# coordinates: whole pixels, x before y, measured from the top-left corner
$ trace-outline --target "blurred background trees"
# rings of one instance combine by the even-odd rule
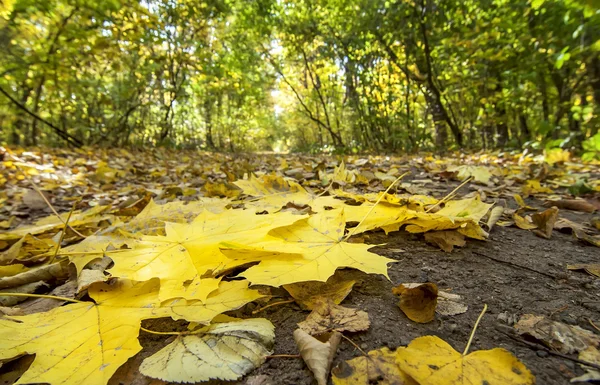
[[[600,8],[597,0],[258,0],[252,1],[230,0],[2,0],[0,8],[0,142],[23,145],[76,145],[139,146],[160,145],[228,151],[270,150],[387,152],[428,150],[562,147],[580,149],[590,158],[600,155]]]

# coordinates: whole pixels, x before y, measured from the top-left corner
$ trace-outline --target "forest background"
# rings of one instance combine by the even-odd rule
[[[587,159],[600,158],[600,9],[598,0],[260,0],[252,1],[230,0],[2,0],[0,8],[0,142],[11,145],[93,145],[141,147],[159,145],[227,151],[408,152],[427,150],[514,148],[575,150]]]

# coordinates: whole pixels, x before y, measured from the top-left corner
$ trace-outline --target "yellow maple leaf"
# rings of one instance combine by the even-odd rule
[[[224,243],[222,249],[223,253],[233,260],[234,264],[240,265],[255,261],[261,261],[258,265],[251,267],[240,275],[246,278],[255,284],[263,284],[273,286],[277,286],[310,280],[323,282],[333,275],[338,268],[349,267],[368,273],[381,274],[387,277],[387,264],[395,261],[367,251],[372,245],[349,243],[344,241],[345,219],[344,210],[338,209],[317,214],[288,226],[275,229],[268,232],[272,239],[257,244],[252,249],[230,243]]]
[[[34,383],[104,385],[121,365],[142,349],[137,338],[141,321],[152,318],[169,317],[207,324],[218,314],[238,308],[262,296],[258,292],[247,288],[248,281],[222,282],[218,291],[209,296],[206,302],[178,300],[161,303],[158,297],[159,284],[158,279],[139,283],[120,279],[115,285],[97,284],[90,287],[89,294],[96,302],[81,302],[55,308],[47,312],[21,316],[0,318],[0,359],[9,359],[25,354],[36,354],[35,360],[16,384]]]
[[[214,214],[205,210],[192,223],[165,223],[166,236],[144,236],[126,241],[129,249],[106,253],[116,263],[109,271],[112,276],[139,281],[144,281],[158,277],[161,281],[160,300],[180,297],[188,299],[202,299],[202,294],[209,294],[205,291],[198,292],[197,296],[189,296],[189,292],[182,283],[211,274],[215,277],[217,273],[239,266],[220,253],[219,246],[221,242],[237,242],[248,245],[264,240],[268,232],[273,228],[288,225],[304,218],[304,216],[282,213],[267,215],[257,215],[247,210],[229,210],[220,214]],[[73,254],[69,259],[76,265],[78,272],[93,259],[98,258],[98,254]],[[97,245],[100,252],[105,249],[107,240],[103,240],[106,243]],[[205,280],[214,286],[215,281]],[[88,240],[87,244],[94,242]]]
[[[504,349],[500,348],[484,351],[478,351],[465,355],[460,354],[446,342],[435,336],[425,336],[414,339],[406,348],[399,348],[396,352],[396,361],[400,370],[406,373],[421,385],[456,385],[477,384],[500,385],[527,385],[535,383],[535,378],[527,368],[515,357]]]

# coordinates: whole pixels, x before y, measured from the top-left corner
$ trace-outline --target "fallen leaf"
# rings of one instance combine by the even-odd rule
[[[307,333],[301,329],[296,329],[293,334],[294,339],[299,348],[300,354],[308,367],[313,373],[319,385],[326,385],[332,360],[336,354],[337,348],[341,339],[341,333],[333,332],[327,342],[322,342]]]
[[[368,357],[363,356],[347,361],[340,362],[337,366],[332,369],[332,380],[334,385],[370,385],[374,384],[383,385],[419,385],[412,378],[400,370],[396,362],[396,352],[390,351],[387,347],[377,350],[368,351]]]
[[[360,310],[347,308],[336,304],[330,299],[324,298],[316,302],[313,310],[306,319],[298,324],[298,327],[311,335],[317,335],[328,332],[335,331],[341,332],[345,331],[354,332],[367,330],[370,326],[369,315],[365,312]]]
[[[546,207],[550,207],[554,206],[560,209],[565,209],[583,212],[592,213],[596,210],[596,206],[582,199],[561,199],[559,200],[547,200],[543,205]]]
[[[462,247],[466,245],[465,237],[460,233],[451,229],[446,231],[438,231],[428,232],[424,234],[426,242],[437,245],[441,249],[446,252],[451,252],[455,246]]]
[[[500,348],[483,351],[477,351],[464,355],[457,352],[446,342],[436,336],[425,336],[414,339],[406,348],[398,348],[396,355],[396,362],[401,370],[410,376],[420,385],[442,385],[475,384],[498,385],[527,385],[535,383],[535,378],[527,368],[515,357],[509,352]]]
[[[565,218],[558,218],[556,222],[554,224],[554,229],[560,231],[569,232],[573,232],[574,230],[578,230],[584,232],[591,231],[591,229],[586,226],[582,224],[579,224]],[[567,230],[569,231],[564,231]]]
[[[21,273],[12,276],[0,278],[0,289],[18,286],[34,282],[66,279],[69,275],[69,262],[66,260],[47,265],[42,265],[38,267],[32,268]]]
[[[579,365],[587,372],[580,376],[571,379],[570,383],[581,382],[600,381],[600,371],[591,367],[581,364]],[[578,357],[580,360],[598,365],[600,365],[600,353],[596,347],[590,346],[579,353]]]
[[[325,298],[332,300],[336,304],[340,304],[351,291],[356,281],[352,280],[344,281],[337,272],[325,282],[314,281],[300,282],[282,286],[294,299],[302,308],[311,310],[315,307],[316,301]]]
[[[27,297],[7,296],[3,296],[2,293],[5,292],[24,294],[32,294],[41,289],[49,287],[43,282],[32,282],[19,286],[8,289],[0,289],[0,306],[4,307],[8,307],[13,306],[28,299]]]
[[[436,305],[437,307],[438,289],[434,283],[425,283],[412,287],[407,287],[402,284],[392,289],[393,294],[400,295],[400,301],[398,305],[408,318],[415,322],[422,323],[431,322],[435,317]]]
[[[141,320],[164,317],[206,323],[222,312],[235,309],[262,296],[255,291],[247,289],[247,282],[241,281],[222,283],[219,292],[213,294],[204,305],[201,301],[190,302],[179,300],[162,302],[158,300],[159,280],[138,283],[122,280],[111,286],[102,283],[91,286],[88,293],[96,302],[81,302],[55,308],[47,312],[0,319],[0,340],[2,344],[0,359],[9,359],[25,354],[36,354],[36,358],[28,370],[20,379],[20,383],[63,383],[89,385],[105,385],[117,368],[142,349],[137,339]]]
[[[38,210],[43,209],[47,207],[46,201],[42,198],[38,192],[32,189],[28,189],[22,197],[23,204],[32,210]]]
[[[572,265],[567,265],[567,269],[570,270],[583,270],[587,272],[588,274],[593,275],[600,278],[600,264],[576,264]]]
[[[438,290],[438,295],[437,302],[436,313],[447,316],[452,316],[465,313],[468,309],[468,306],[461,302],[463,298],[459,295]]]
[[[569,354],[581,351],[585,349],[589,346],[598,346],[600,343],[600,337],[593,333],[578,326],[569,325],[559,322],[551,320],[544,316],[538,316],[531,314],[524,314],[514,327],[520,335],[529,335],[542,342],[549,347],[558,351],[564,354]]]
[[[271,322],[263,318],[249,319],[244,320],[221,315],[216,317],[211,324],[200,329],[195,330],[193,335],[179,335],[174,341],[143,361],[139,369],[142,374],[165,381],[192,383],[216,379],[232,381],[238,379],[263,364],[270,353],[275,338],[274,327]]]
[[[514,194],[513,197],[518,205],[519,205],[519,208],[525,211],[525,210],[529,210],[536,211],[536,209],[532,207],[527,205],[522,197],[518,194]]]
[[[488,230],[489,232],[502,216],[504,212],[504,207],[502,206],[495,206],[490,210],[486,224]]]
[[[537,225],[531,222],[531,218],[529,216],[523,217],[517,213],[515,212],[513,215],[514,224],[518,227],[525,230],[529,230],[536,229]]]
[[[0,253],[0,265],[8,265],[18,263],[28,265],[40,263],[52,257],[46,253],[51,250],[56,248],[56,243],[51,239],[39,239],[30,234],[26,234],[25,236],[11,246],[7,251]]]
[[[539,213],[534,213],[532,216],[532,221],[537,227],[537,229],[533,229],[533,232],[537,235],[550,240],[554,225],[558,217],[559,208],[553,207]]]
[[[583,231],[577,230],[578,229],[573,229],[573,233],[576,238],[585,242],[586,243],[599,247],[600,247],[600,236],[596,235],[597,236],[592,236],[587,234]]]

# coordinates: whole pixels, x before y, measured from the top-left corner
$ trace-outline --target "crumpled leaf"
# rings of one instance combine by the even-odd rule
[[[464,235],[454,230],[448,230],[444,231],[437,231],[429,232],[425,233],[424,237],[426,242],[437,245],[441,249],[446,252],[451,252],[455,246],[462,247],[466,245],[466,241]]]
[[[419,385],[412,378],[400,370],[396,362],[396,352],[391,351],[386,347],[376,350],[368,351],[368,357],[361,356],[348,361],[342,361],[337,366],[332,369],[332,380],[334,385],[369,385],[373,384],[382,385]]]
[[[5,307],[13,306],[28,299],[27,297],[7,296],[3,296],[2,293],[5,292],[25,294],[33,294],[40,289],[48,286],[43,282],[32,282],[19,286],[8,289],[0,289],[0,306]]]
[[[262,296],[255,291],[247,289],[247,281],[239,281],[222,283],[219,290],[208,298],[207,302],[178,300],[161,303],[158,298],[159,280],[154,280],[138,283],[120,279],[112,286],[103,283],[93,285],[88,292],[97,303],[81,302],[55,308],[47,312],[0,319],[0,340],[2,344],[0,359],[9,359],[25,354],[37,354],[34,362],[18,383],[63,383],[89,385],[105,385],[117,368],[142,349],[137,339],[141,320],[163,317],[206,323],[222,312],[235,309]]]
[[[535,383],[535,378],[527,368],[515,357],[505,349],[497,348],[491,350],[477,351],[464,355],[457,352],[446,342],[435,336],[425,336],[414,339],[406,348],[398,348],[396,354],[396,362],[401,370],[410,376],[420,385],[466,385],[475,384],[498,385],[527,385]]]
[[[25,236],[15,243],[7,250],[1,253],[0,254],[0,265],[8,265],[18,263],[29,265],[42,262],[50,258],[50,255],[43,255],[51,250],[56,248],[56,243],[51,239],[39,239],[30,234],[26,234]]]
[[[407,287],[402,284],[392,289],[393,294],[400,295],[400,301],[398,305],[408,318],[415,322],[422,323],[431,322],[435,317],[438,294],[438,287],[433,283],[425,283]]]
[[[34,282],[51,280],[56,279],[66,279],[69,275],[69,262],[65,260],[47,265],[42,265],[25,271],[12,276],[4,277],[0,278],[0,289],[18,286]]]
[[[439,290],[438,293],[436,313],[447,316],[452,316],[465,313],[468,309],[467,305],[461,302],[462,298],[460,295]]]
[[[550,239],[554,225],[558,217],[559,208],[553,207],[539,213],[534,213],[532,216],[532,221],[537,227],[537,229],[533,229],[533,232],[537,235],[546,239]]]
[[[271,351],[275,336],[273,323],[263,318],[249,319],[239,319],[222,315],[216,317],[211,324],[195,331],[193,335],[179,335],[174,341],[143,361],[139,369],[142,374],[165,381],[193,383],[213,379],[230,380],[236,380],[263,364]]]
[[[458,172],[457,176],[459,180],[464,180],[469,177],[473,177],[473,181],[488,185],[492,176],[493,176],[488,167],[482,166],[460,165],[462,166],[455,166],[451,167],[446,170],[452,172],[456,171]]]
[[[313,373],[317,381],[318,385],[326,385],[330,367],[337,350],[341,337],[341,333],[333,332],[326,342],[322,342],[307,333],[301,329],[296,329],[293,334],[294,339],[299,348],[300,354],[308,367]]]
[[[497,205],[499,206],[495,206],[490,210],[486,224],[488,230],[489,232],[502,216],[504,212],[505,207]]]
[[[589,235],[587,234],[583,231],[577,229],[573,229],[573,233],[576,238],[585,242],[586,243],[599,247],[600,247],[600,236],[596,235],[596,236]]]
[[[581,382],[600,381],[600,371],[594,368],[581,364],[579,365],[587,372],[580,376],[570,379],[570,383]],[[600,352],[596,347],[590,346],[583,350],[579,353],[578,358],[581,360],[598,365],[600,365]]]
[[[542,342],[549,347],[558,351],[564,354],[569,354],[581,351],[585,349],[589,346],[598,346],[600,343],[600,337],[594,333],[581,328],[578,326],[569,325],[549,319],[544,316],[538,316],[531,314],[524,314],[514,326],[518,333],[522,335],[526,334],[531,336]]]
[[[330,299],[324,298],[316,302],[314,309],[304,321],[298,323],[298,327],[303,330],[312,335],[318,335],[327,332],[336,331],[340,332],[347,331],[354,332],[366,330],[370,327],[369,315],[365,312],[357,309],[346,308],[336,304]]]
[[[356,281],[351,280],[345,282],[337,272],[325,282],[314,281],[300,282],[282,286],[294,299],[302,308],[312,310],[318,301],[324,298],[330,299],[336,304],[340,304],[351,291]]]

